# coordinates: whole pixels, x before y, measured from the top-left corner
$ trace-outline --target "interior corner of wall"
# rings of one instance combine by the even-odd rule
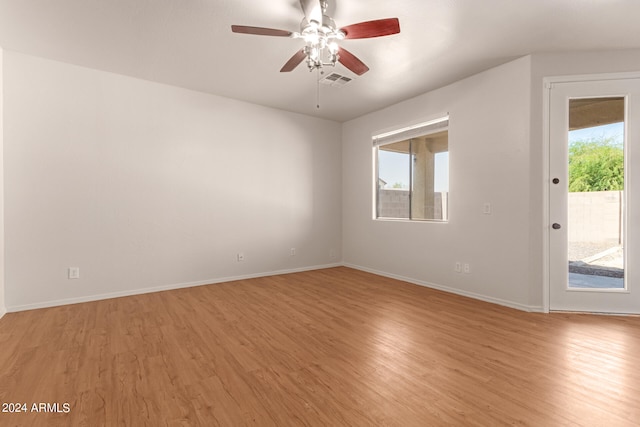
[[[4,81],[3,70],[3,50],[0,45],[0,319],[6,312],[5,302],[4,263],[4,190],[4,183],[3,179],[4,175],[4,171],[3,167],[4,163],[3,158],[4,150],[3,107],[4,103],[3,92],[3,85]]]

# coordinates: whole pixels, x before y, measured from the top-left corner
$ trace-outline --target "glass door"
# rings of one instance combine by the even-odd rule
[[[634,168],[629,169],[632,159],[640,155],[637,145],[637,133],[640,92],[640,81],[633,79],[623,80],[559,83],[552,85],[550,100],[550,237],[550,310],[561,310],[618,313],[640,313],[640,289],[635,289],[633,272],[626,271],[627,260],[633,259],[636,228],[629,219],[634,212]]]

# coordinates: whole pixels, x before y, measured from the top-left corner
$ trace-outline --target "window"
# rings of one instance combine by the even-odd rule
[[[376,161],[376,196],[375,217],[381,219],[398,219],[448,221],[449,167],[448,138],[448,116],[426,123],[397,131],[379,135],[373,138]]]

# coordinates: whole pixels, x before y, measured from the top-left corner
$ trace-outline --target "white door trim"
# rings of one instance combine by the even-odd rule
[[[587,74],[579,75],[557,76],[543,77],[543,153],[543,178],[542,182],[543,186],[543,201],[542,205],[543,215],[543,304],[542,308],[544,313],[550,313],[550,245],[549,232],[551,224],[550,217],[549,189],[550,185],[550,114],[551,89],[554,83],[585,82],[593,81],[634,79],[640,78],[640,72],[626,72],[622,73]]]

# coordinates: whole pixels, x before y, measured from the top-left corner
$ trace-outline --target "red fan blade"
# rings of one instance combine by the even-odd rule
[[[289,72],[296,68],[306,57],[306,54],[304,53],[304,49],[301,49],[301,50],[295,53],[287,62],[282,68],[279,72]]]
[[[232,25],[232,31],[235,33],[258,35],[272,36],[287,37],[291,36],[293,33],[289,31],[276,29],[258,27],[244,26],[236,25]]]
[[[370,38],[390,35],[399,33],[400,29],[398,17],[378,20],[370,21],[349,25],[340,29],[341,31],[345,33],[345,39],[357,39]]]
[[[362,61],[342,47],[339,47],[338,54],[338,61],[347,68],[359,76],[367,72],[369,69]]]

